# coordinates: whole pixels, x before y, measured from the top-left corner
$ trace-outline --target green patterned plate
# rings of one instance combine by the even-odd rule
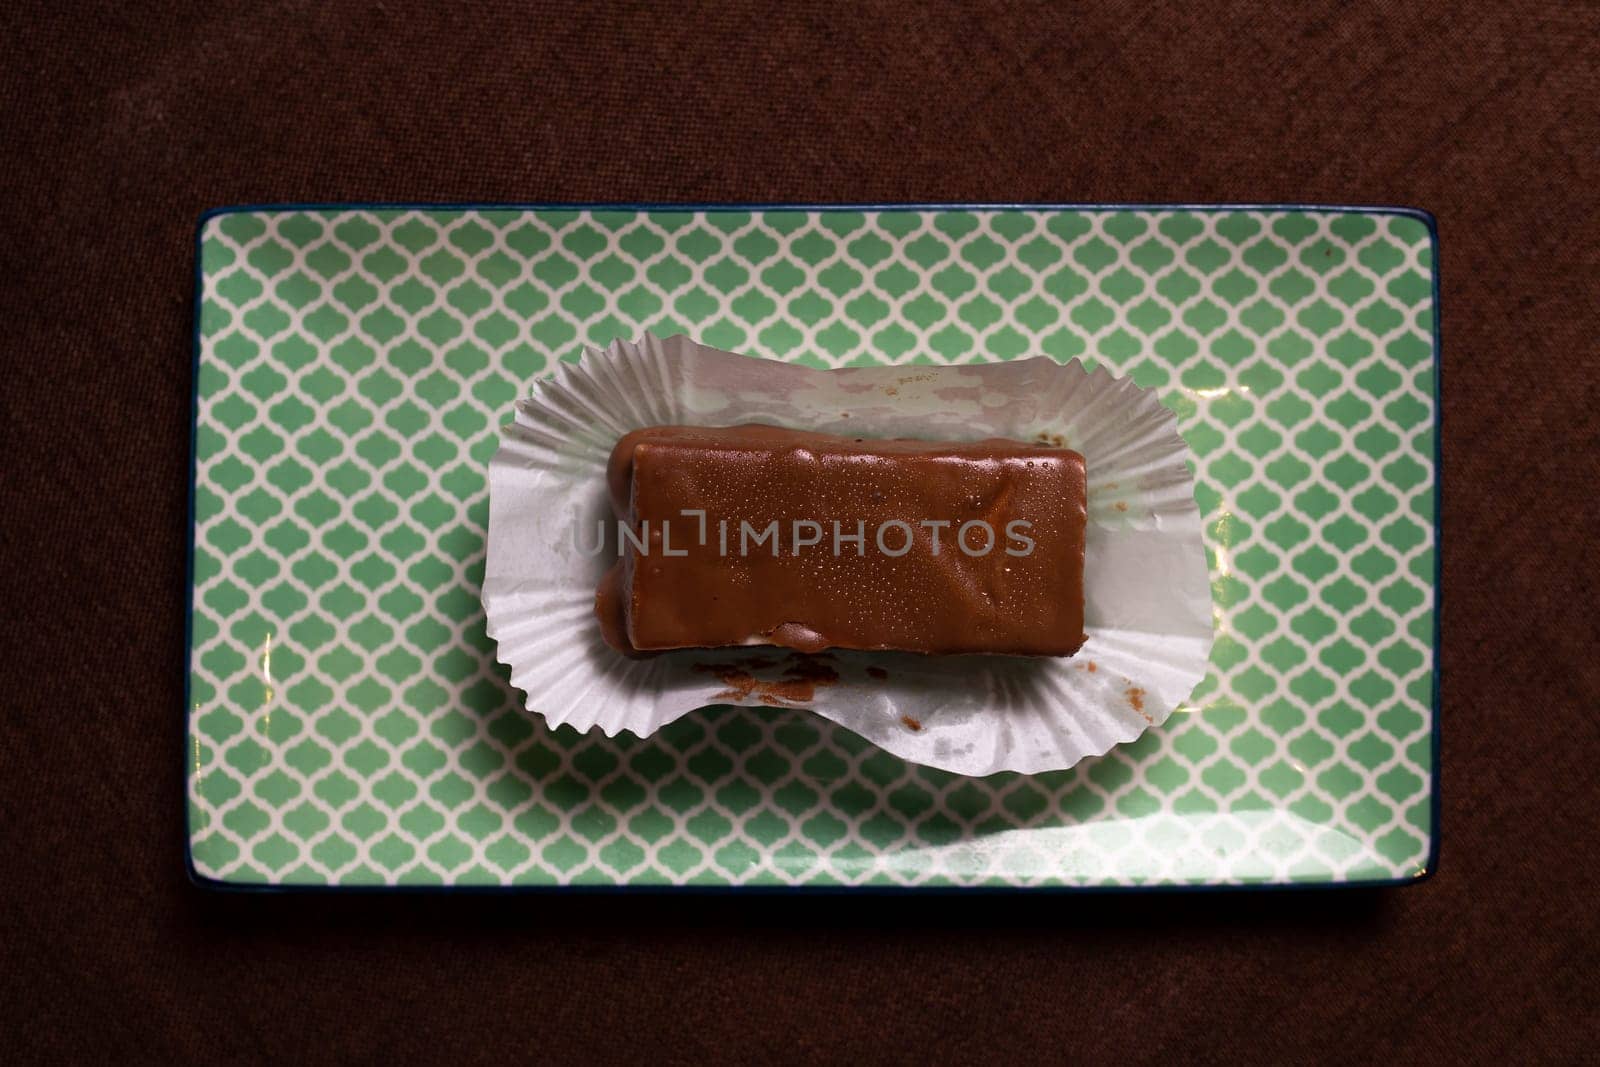
[[[1436,853],[1437,294],[1433,220],[1415,211],[1248,208],[484,209],[292,207],[216,211],[200,222],[187,748],[189,862],[197,881],[227,886],[733,886],[1064,887],[1407,882],[1430,873]],[[1161,392],[1194,452],[1218,634],[1208,676],[1164,727],[1067,772],[968,779],[904,763],[805,711],[713,707],[643,740],[553,729],[524,711],[486,637],[478,593],[484,560],[486,465],[515,398],[556,360],[644,330],[811,365],[1002,360],[1037,354],[1107,366]]]

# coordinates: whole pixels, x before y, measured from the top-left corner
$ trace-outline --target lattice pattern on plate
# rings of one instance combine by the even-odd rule
[[[192,863],[202,877],[238,883],[317,884],[771,883],[1052,885],[1373,880],[1415,876],[1429,857],[1432,787],[1434,312],[1432,234],[1418,217],[1383,212],[976,210],[807,211],[339,210],[225,212],[202,224],[189,786]],[[907,765],[805,712],[716,708],[642,741],[549,730],[521,710],[486,642],[477,591],[483,560],[484,468],[513,398],[556,357],[646,330],[808,364],[1007,359],[1036,353],[1107,365],[1163,392],[1195,453],[1219,631],[1210,675],[1165,728],[1066,773],[965,779]]]

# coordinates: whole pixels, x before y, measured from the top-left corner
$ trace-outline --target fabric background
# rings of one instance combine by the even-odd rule
[[[0,628],[0,860],[0,1037],[12,1062],[62,1058],[451,1060],[1094,1060],[1375,1059],[1573,1060],[1596,1055],[1600,616],[1595,562],[1600,389],[1600,10],[1593,3],[971,4],[508,6],[283,0],[101,4],[23,1],[0,18]],[[512,897],[214,896],[189,887],[183,872],[180,747],[193,225],[204,208],[247,201],[432,201],[1039,201],[1400,203],[1436,212],[1442,240],[1444,350],[1443,853],[1437,876],[1405,891],[1047,897]]]

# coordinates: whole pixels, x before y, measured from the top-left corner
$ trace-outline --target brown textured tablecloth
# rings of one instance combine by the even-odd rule
[[[28,2],[0,16],[0,540],[0,753],[0,1015],[5,1059],[292,1060],[311,1054],[367,1061],[777,1060],[1580,1059],[1597,1055],[1597,736],[1600,732],[1600,584],[1587,546],[1598,525],[1600,372],[1600,8],[1591,2],[1224,5],[1191,4],[761,5],[505,5],[277,1],[104,5]],[[1436,878],[1405,891],[1132,897],[944,898],[215,896],[190,888],[183,875],[179,777],[193,223],[208,206],[265,201],[898,201],[1389,202],[1430,208],[1441,222],[1444,318],[1443,860]]]

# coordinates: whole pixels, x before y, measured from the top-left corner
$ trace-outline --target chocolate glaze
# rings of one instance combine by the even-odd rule
[[[1086,492],[1084,458],[1074,451],[997,439],[965,443],[850,438],[758,425],[717,428],[652,427],[623,436],[610,457],[607,475],[613,507],[650,546],[646,554],[629,547],[597,591],[596,608],[606,641],[623,652],[757,644],[781,645],[808,653],[828,648],[954,653],[1073,654],[1083,642],[1083,572]],[[968,520],[984,520],[996,535],[987,555],[967,555],[956,544],[957,529]],[[898,557],[880,553],[873,534],[890,519],[911,525],[911,548]],[[741,521],[758,532],[776,519],[780,538],[776,556],[769,541],[739,554]],[[811,520],[823,525],[822,542],[793,553],[792,523]],[[1024,546],[1005,532],[1012,520],[1027,520],[1034,547],[1026,556],[1006,553]],[[847,536],[861,523],[866,541],[861,551],[849,540],[833,555],[833,523]],[[898,551],[906,536],[898,527],[885,531],[886,546]],[[687,508],[706,511],[706,538],[701,544],[698,518],[679,514]],[[728,553],[721,554],[719,521],[728,523]],[[966,544],[977,550],[986,538],[974,528]],[[923,519],[951,522],[936,532],[920,525]],[[664,540],[662,520],[670,520],[670,538]]]

